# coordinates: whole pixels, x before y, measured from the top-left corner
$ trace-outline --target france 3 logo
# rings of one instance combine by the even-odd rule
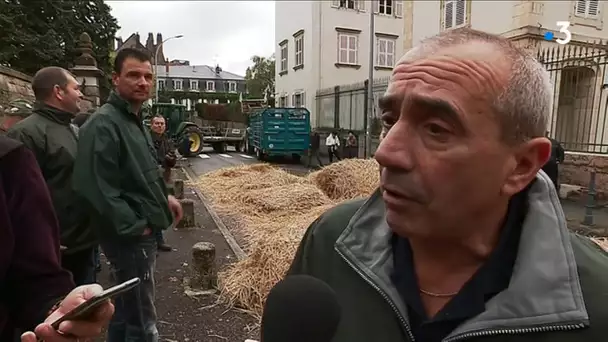
[[[548,41],[554,41],[559,44],[563,45],[567,44],[571,41],[572,35],[570,31],[569,32],[570,22],[568,21],[557,21],[555,25],[559,28],[559,32],[564,35],[564,37],[555,39],[555,35],[553,32],[549,31],[544,34],[544,39]]]

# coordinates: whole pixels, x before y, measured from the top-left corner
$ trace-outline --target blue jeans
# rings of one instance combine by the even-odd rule
[[[156,324],[157,320],[156,311],[154,303],[155,298],[154,277],[157,247],[156,237],[151,235],[139,238],[134,241],[119,241],[115,240],[101,241],[101,246],[111,266],[111,271],[117,284],[139,276],[142,283],[136,288],[115,298],[115,313],[109,325],[108,331],[107,342],[159,342],[159,335]]]
[[[156,240],[158,244],[165,244],[164,235],[163,237],[163,232],[162,230],[158,230],[155,234]]]

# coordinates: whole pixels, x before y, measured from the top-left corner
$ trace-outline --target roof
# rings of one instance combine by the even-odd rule
[[[159,66],[157,68],[157,75],[158,77],[202,79],[214,79],[237,80],[244,80],[244,77],[222,70],[218,76],[215,72],[215,68],[205,65],[191,65],[187,66],[183,65],[171,65],[169,68],[169,73],[167,75],[165,66]]]

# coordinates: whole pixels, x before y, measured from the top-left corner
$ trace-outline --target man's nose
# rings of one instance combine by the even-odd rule
[[[374,156],[377,162],[382,166],[388,168],[393,168],[403,170],[412,170],[414,163],[412,149],[414,147],[410,138],[411,133],[408,133],[405,125],[398,123],[390,129],[380,143],[376,151]]]

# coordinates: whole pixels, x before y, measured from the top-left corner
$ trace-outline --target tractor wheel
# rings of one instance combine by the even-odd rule
[[[188,142],[189,147],[182,146],[180,153],[187,157],[195,156],[201,153],[203,149],[203,136],[201,132],[198,128],[199,127],[191,126],[183,130],[182,136],[184,141]]]

